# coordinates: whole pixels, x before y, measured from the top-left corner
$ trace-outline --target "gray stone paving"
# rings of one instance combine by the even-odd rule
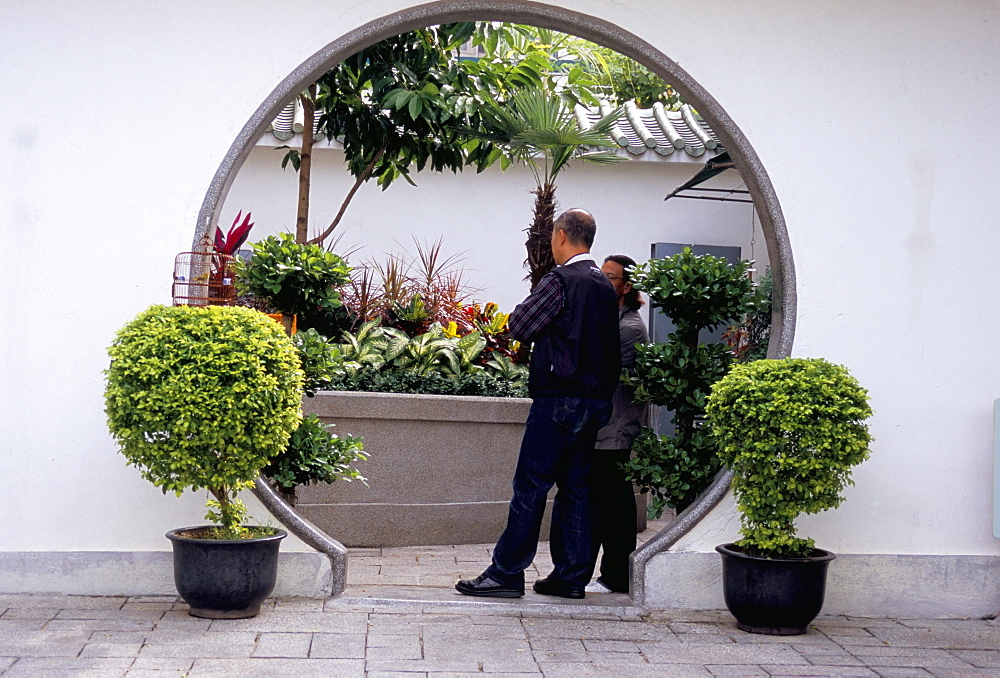
[[[477,575],[489,562],[489,545],[358,550],[350,554],[348,591],[331,600],[280,599],[267,601],[258,617],[245,620],[202,620],[186,615],[187,606],[173,596],[105,597],[0,594],[0,676],[273,676],[462,677],[466,676],[572,678],[596,676],[658,677],[743,676],[1000,677],[1000,627],[995,620],[853,618],[822,615],[805,636],[781,637],[741,633],[726,611],[644,611],[619,594],[589,595],[583,601],[554,599],[530,593],[517,600],[484,600],[461,596],[452,589],[455,579]],[[541,554],[527,575],[528,581],[548,573],[550,562]]]
[[[726,612],[717,611],[660,611],[622,615],[604,613],[600,601],[551,603],[531,593],[521,601],[478,602],[447,593],[433,601],[345,597],[328,600],[268,600],[260,616],[249,620],[197,620],[186,615],[186,605],[173,598],[152,601],[130,598],[0,595],[0,675],[7,676],[401,676],[533,676],[579,678],[594,676],[834,676],[927,677],[1000,676],[1000,629],[994,620],[867,619],[821,616],[804,637],[757,636],[738,631]]]

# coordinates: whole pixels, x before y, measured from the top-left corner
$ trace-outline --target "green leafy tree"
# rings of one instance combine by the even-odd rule
[[[673,436],[659,435],[645,428],[633,444],[634,457],[626,466],[630,479],[651,494],[650,512],[658,517],[666,505],[682,510],[708,485],[720,466],[714,441],[702,429],[706,399],[714,383],[724,376],[732,363],[733,355],[724,343],[701,343],[698,336],[742,317],[752,309],[753,286],[747,275],[748,260],[731,266],[724,258],[694,254],[689,247],[669,258],[651,260],[637,267],[633,274],[633,286],[649,295],[651,305],[670,317],[676,327],[664,343],[637,347],[635,374],[623,378],[637,390],[634,398],[673,410]]]

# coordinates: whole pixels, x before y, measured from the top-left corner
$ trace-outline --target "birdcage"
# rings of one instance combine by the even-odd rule
[[[235,304],[237,294],[233,269],[234,257],[216,252],[211,240],[206,236],[194,251],[180,253],[175,257],[172,290],[173,304],[194,306],[217,305],[229,306]]]

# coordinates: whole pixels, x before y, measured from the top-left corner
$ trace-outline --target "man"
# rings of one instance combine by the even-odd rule
[[[597,432],[610,418],[612,396],[620,374],[617,298],[613,287],[589,253],[597,229],[593,216],[581,209],[567,210],[555,220],[550,243],[557,267],[544,276],[530,295],[510,313],[509,331],[516,340],[533,343],[528,386],[533,399],[515,471],[507,525],[494,550],[492,563],[478,578],[458,581],[455,589],[466,595],[509,598],[524,596],[524,572],[534,558],[548,492],[554,483],[559,488],[553,504],[550,547],[554,568],[550,576],[537,580],[532,588],[539,594],[583,599],[590,572],[589,462]]]
[[[592,456],[591,479],[593,518],[591,526],[592,534],[591,573],[596,566],[598,551],[603,548],[599,578],[586,587],[586,591],[599,593],[616,592],[628,593],[629,587],[629,556],[636,547],[636,505],[633,487],[621,466],[630,460],[632,442],[648,419],[648,403],[633,403],[634,388],[619,382],[612,398],[613,410],[610,422],[599,431]],[[647,329],[638,311],[644,303],[630,281],[636,262],[626,255],[611,255],[605,259],[601,269],[615,289],[618,298],[621,363],[623,368],[634,370],[637,343],[649,343]]]

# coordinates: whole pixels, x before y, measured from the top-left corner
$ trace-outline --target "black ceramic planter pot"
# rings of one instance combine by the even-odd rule
[[[738,628],[747,632],[774,635],[796,635],[806,633],[808,625],[819,613],[823,605],[828,564],[837,556],[830,552],[817,549],[819,555],[806,558],[766,558],[748,555],[733,549],[733,543],[715,547],[722,557],[722,571],[725,603],[737,621]]]
[[[281,529],[273,536],[244,540],[218,540],[193,538],[189,535],[208,528],[190,527],[173,530],[166,534],[173,547],[175,584],[179,594],[189,604],[191,616],[219,619],[236,619],[256,616],[264,599],[273,591],[276,581],[280,541],[288,535]]]

